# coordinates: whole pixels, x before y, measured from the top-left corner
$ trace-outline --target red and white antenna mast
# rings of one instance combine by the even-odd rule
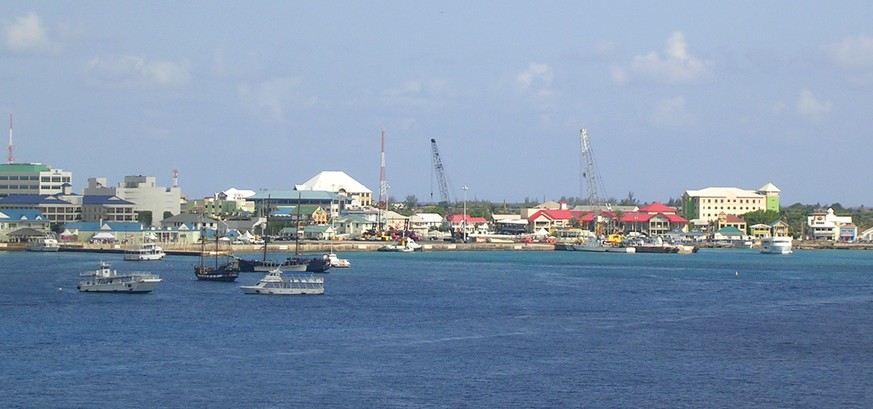
[[[381,209],[387,209],[387,193],[388,187],[386,179],[385,160],[385,142],[384,129],[381,134],[381,145],[380,168],[380,183],[379,198],[378,207]]]
[[[9,128],[8,154],[7,161],[11,164],[15,162],[14,156],[13,133],[12,117],[12,113],[10,113]]]

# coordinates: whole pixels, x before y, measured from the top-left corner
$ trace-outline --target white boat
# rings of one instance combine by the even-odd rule
[[[792,248],[793,242],[792,237],[766,237],[761,239],[761,248],[760,252],[764,254],[789,254],[793,252]]]
[[[110,292],[133,293],[147,293],[152,291],[162,280],[158,275],[147,273],[135,272],[123,274],[118,274],[116,270],[112,270],[108,263],[101,261],[98,270],[82,273],[81,272],[80,276],[89,278],[85,281],[79,282],[77,289],[81,292]]]
[[[28,247],[28,251],[47,252],[55,252],[59,251],[60,247],[58,240],[51,234],[47,234],[45,237],[33,243]]]
[[[349,260],[345,259],[338,258],[337,254],[331,252],[327,255],[331,268],[350,268],[351,266]]]
[[[410,238],[404,238],[400,240],[391,244],[387,244],[382,246],[377,249],[377,251],[388,252],[410,252],[422,250],[422,246]]]
[[[143,244],[135,248],[125,250],[124,256],[124,260],[131,261],[137,261],[158,260],[163,259],[166,254],[165,253],[160,246],[158,246],[154,243],[143,243]]]
[[[274,269],[258,281],[255,285],[249,286],[240,286],[241,290],[246,294],[273,295],[299,295],[312,294],[317,295],[324,294],[324,278],[316,276],[310,273],[301,273],[284,274],[279,269]]]

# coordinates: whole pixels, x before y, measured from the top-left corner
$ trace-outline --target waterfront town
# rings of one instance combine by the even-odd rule
[[[268,237],[272,243],[284,241],[388,241],[406,237],[421,241],[460,243],[535,243],[554,244],[581,241],[588,237],[619,235],[623,238],[653,239],[720,247],[752,247],[764,237],[787,237],[814,243],[849,243],[870,241],[873,228],[860,231],[851,216],[842,215],[829,208],[818,208],[806,215],[802,225],[791,224],[780,214],[780,188],[769,182],[753,190],[737,187],[708,187],[683,191],[677,207],[658,202],[643,204],[569,203],[565,200],[485,207],[464,202],[421,204],[411,198],[404,202],[389,201],[387,197],[374,197],[373,191],[342,171],[322,171],[287,190],[248,190],[229,187],[206,198],[186,198],[178,186],[159,187],[154,176],[131,175],[114,184],[104,177],[91,177],[81,193],[72,192],[73,173],[38,163],[0,163],[0,246],[27,247],[50,235],[66,246],[95,244],[121,246],[147,242],[159,242],[166,248],[181,248],[219,237],[233,244],[258,246]]]

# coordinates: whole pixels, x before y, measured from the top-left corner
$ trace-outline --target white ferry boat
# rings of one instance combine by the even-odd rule
[[[297,295],[312,294],[319,295],[324,294],[324,278],[316,276],[310,273],[285,274],[280,270],[274,269],[252,286],[240,286],[241,290],[246,294],[275,295]]]
[[[131,261],[136,261],[159,260],[163,259],[166,255],[162,248],[154,243],[143,243],[143,244],[135,248],[125,250],[124,256],[124,260]]]
[[[761,248],[760,252],[764,254],[788,254],[792,253],[792,249],[793,239],[790,237],[766,237],[761,239]]]
[[[147,293],[152,291],[162,280],[158,275],[147,273],[134,272],[123,274],[118,274],[116,270],[111,270],[108,263],[101,261],[98,269],[80,274],[83,277],[89,277],[86,281],[79,282],[77,289],[81,292],[111,292],[134,293]]]

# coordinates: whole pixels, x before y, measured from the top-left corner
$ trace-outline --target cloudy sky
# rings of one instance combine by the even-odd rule
[[[466,184],[468,198],[511,202],[588,195],[580,176],[580,129],[586,127],[602,183],[601,196],[624,198],[631,192],[641,201],[666,201],[689,189],[722,186],[755,189],[771,181],[782,190],[783,203],[873,205],[873,185],[866,180],[873,137],[873,2],[737,1],[723,2],[555,1],[533,2],[495,1],[456,2],[362,1],[191,2],[11,1],[1,5],[0,112],[13,114],[16,162],[41,162],[74,173],[74,191],[81,192],[89,177],[107,177],[113,185],[127,175],[152,175],[164,186],[171,186],[173,168],[178,170],[180,188],[191,198],[227,189],[289,189],[323,170],[342,170],[379,193],[380,134],[384,129],[388,193],[401,201],[411,194],[423,201],[440,198],[434,177],[430,139],[436,139],[453,198],[460,198]]]

